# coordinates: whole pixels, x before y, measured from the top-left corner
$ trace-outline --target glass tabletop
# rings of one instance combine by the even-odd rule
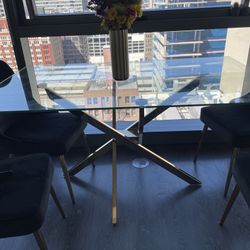
[[[21,70],[9,78],[0,83],[0,112],[30,111],[71,110],[88,110],[137,108],[141,107],[148,108],[166,107],[199,106],[225,104],[246,103],[250,103],[250,94],[248,94],[250,75],[250,69],[239,62],[229,57],[219,58],[208,57],[204,58],[192,58],[164,61],[155,60],[134,62],[130,63],[130,77],[127,81],[113,82],[112,76],[111,66],[106,64],[76,64],[56,66],[44,66],[28,67]]]

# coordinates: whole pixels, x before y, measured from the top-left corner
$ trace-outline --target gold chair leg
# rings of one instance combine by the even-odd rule
[[[222,226],[224,223],[227,217],[227,216],[231,209],[238,195],[240,190],[239,189],[238,185],[236,183],[236,185],[230,198],[225,209],[219,224]]]
[[[117,141],[113,140],[112,147],[112,223],[113,225],[117,224],[117,147],[116,142]]]
[[[45,240],[40,230],[38,230],[32,234],[34,235],[34,236],[40,249],[41,250],[48,250]]]
[[[207,133],[208,127],[207,125],[204,125],[201,135],[199,143],[195,154],[194,157],[193,161],[196,162],[197,160],[198,155],[201,149],[202,144],[206,131]]]
[[[51,188],[50,193],[57,207],[63,218],[64,220],[66,217],[64,211],[58,199],[55,191],[52,185]]]
[[[238,148],[234,148],[232,153],[231,156],[229,168],[226,181],[224,191],[224,197],[227,197],[227,195],[229,188],[232,176],[232,169],[235,163],[236,158],[238,153]]]
[[[60,161],[63,172],[67,185],[71,199],[73,204],[75,204],[75,200],[73,192],[72,187],[70,180],[70,178],[67,167],[67,163],[66,163],[64,155],[60,155],[59,157],[59,161]]]
[[[92,153],[89,146],[85,133],[84,136],[84,145],[87,151],[88,155],[90,155]],[[93,160],[92,163],[92,167],[95,168],[95,165]]]

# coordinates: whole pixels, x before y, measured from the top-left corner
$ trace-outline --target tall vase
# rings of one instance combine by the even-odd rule
[[[129,77],[129,65],[128,44],[128,32],[127,28],[122,30],[110,30],[109,33],[110,39],[111,53],[112,69],[113,79],[119,81],[127,80]]]

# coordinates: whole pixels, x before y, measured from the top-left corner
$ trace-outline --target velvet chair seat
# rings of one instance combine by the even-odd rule
[[[48,198],[50,193],[53,170],[53,166],[50,157],[46,154],[36,154],[14,159],[5,160],[0,162],[0,171],[10,170],[14,172],[8,176],[0,175],[0,237],[7,237],[23,235],[32,233],[38,230],[42,226],[46,212],[48,203]]]
[[[79,118],[69,113],[38,113],[26,115],[22,118],[18,119],[8,127],[4,134],[8,139],[5,144],[8,152],[20,154],[35,153],[39,152],[43,153],[47,153],[51,155],[63,155],[67,153],[79,136],[83,134],[83,130],[87,125]]]
[[[214,106],[206,107],[202,108],[201,115],[200,119],[218,135],[228,142],[234,147],[241,148],[250,146],[250,105],[238,106],[232,106],[224,105],[220,106],[216,105],[218,106]]]
[[[194,162],[196,162],[198,155],[200,151],[204,136],[209,127],[214,133],[220,137],[226,142],[232,146],[232,151],[231,158],[224,191],[224,196],[226,197],[229,189],[230,183],[232,176],[232,168],[235,163],[237,156],[241,149],[246,148],[250,148],[250,103],[246,104],[238,104],[216,105],[202,108],[200,118],[204,125],[202,133],[198,147],[194,157]],[[236,102],[235,98],[232,102]]]
[[[80,118],[70,113],[61,112],[53,113],[41,113],[5,113],[0,115],[0,145],[3,149],[3,151],[11,155],[38,153],[47,153],[50,155],[57,156],[60,162],[73,205],[75,201],[65,158],[66,153],[67,153],[79,137],[83,136],[87,153],[90,154],[90,150],[85,136],[84,135],[84,129],[87,124]],[[11,68],[4,62],[0,60],[0,81],[14,74]],[[0,88],[8,85],[8,81],[5,81],[0,84]],[[94,163],[92,163],[92,164],[94,168]]]

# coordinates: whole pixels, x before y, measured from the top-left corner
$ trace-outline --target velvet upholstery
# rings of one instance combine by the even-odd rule
[[[238,147],[241,148],[250,146],[250,104],[245,105],[240,105],[242,106],[234,105],[219,105],[215,106],[205,107],[201,109],[201,115],[200,117],[201,121],[214,131],[214,132],[228,142],[234,147]]]
[[[0,60],[0,83],[9,77],[14,74],[13,70],[11,69],[9,65],[4,62],[5,61]]]
[[[241,152],[237,158],[236,163],[233,168],[232,172],[235,179],[238,185],[240,190],[248,205],[250,208],[250,153],[248,152]]]
[[[18,158],[0,161],[0,171],[12,170],[13,172],[10,176],[2,177],[0,172],[0,237],[4,237],[19,236],[32,233],[39,229],[43,223],[47,208],[51,185],[53,172],[53,168],[52,161],[47,154],[36,154]]]
[[[6,129],[0,138],[0,143],[4,144],[5,150],[9,153],[16,154],[43,153],[47,153],[51,155],[62,155],[66,154],[76,140],[83,134],[83,130],[86,126],[86,123],[76,116],[69,113],[35,113],[19,117],[14,123],[12,122],[10,126]]]

